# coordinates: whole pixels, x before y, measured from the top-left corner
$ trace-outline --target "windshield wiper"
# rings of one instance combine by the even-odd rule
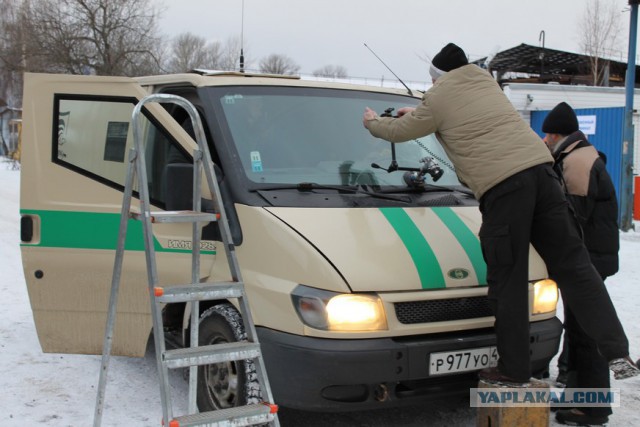
[[[430,184],[426,184],[418,187],[414,187],[392,188],[379,191],[385,194],[393,194],[397,193],[404,194],[417,194],[433,192],[453,192],[457,190],[449,186],[442,186]]]
[[[250,189],[249,191],[253,192],[260,191],[283,190],[293,189],[301,191],[311,191],[317,189],[328,189],[340,191],[353,192],[357,192],[358,188],[355,186],[336,186],[320,184],[309,182],[302,182],[295,184],[283,184],[262,186],[257,188]]]
[[[301,192],[311,192],[314,190],[334,190],[340,192],[345,192],[353,194],[365,194],[377,198],[402,202],[407,204],[411,201],[404,198],[390,196],[382,193],[365,190],[356,186],[336,186],[320,184],[309,182],[303,182],[296,184],[288,184],[269,186],[251,189],[251,192],[282,190],[297,190]]]
[[[416,194],[436,192],[456,192],[464,194],[473,197],[475,197],[473,192],[468,188],[464,186],[460,185],[446,185],[448,186],[429,184],[425,184],[425,185],[417,187],[390,188],[388,189],[382,190],[378,193],[389,194]]]

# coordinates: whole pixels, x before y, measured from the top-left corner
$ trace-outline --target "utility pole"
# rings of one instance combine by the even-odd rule
[[[628,60],[625,82],[625,92],[626,93],[624,131],[623,135],[622,158],[621,191],[620,198],[621,204],[620,208],[621,212],[620,225],[621,230],[627,231],[633,228],[633,171],[634,149],[633,107],[635,83],[637,32],[638,6],[640,0],[628,0],[631,8],[629,41]]]

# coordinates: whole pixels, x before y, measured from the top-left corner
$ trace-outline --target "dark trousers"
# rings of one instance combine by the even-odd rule
[[[487,264],[488,296],[496,318],[495,327],[499,357],[498,368],[505,375],[522,382],[528,381],[531,375],[530,360],[528,280],[529,248],[530,242],[544,260],[550,277],[556,281],[562,292],[565,305],[570,308],[578,323],[595,342],[607,361],[628,355],[628,341],[611,300],[600,276],[592,265],[587,251],[571,215],[558,179],[550,164],[536,166],[511,176],[485,193],[479,202],[483,222],[479,233],[484,257]]]
[[[607,360],[601,355],[594,340],[589,337],[578,323],[569,308],[565,306],[564,311],[564,326],[565,330],[563,348],[558,360],[558,368],[567,374],[567,380],[566,387],[571,388],[610,388],[610,374]],[[591,416],[602,417],[612,415],[611,406],[603,407],[580,407],[579,409]],[[603,281],[607,278],[601,274]]]
[[[567,354],[568,352],[568,380],[566,386],[569,388],[610,388],[610,374],[607,360],[599,351],[596,342],[589,337],[577,321],[571,310],[565,306],[565,339],[568,343]],[[602,417],[611,415],[612,411],[610,406],[603,407],[583,407],[577,408],[587,414],[596,417]]]

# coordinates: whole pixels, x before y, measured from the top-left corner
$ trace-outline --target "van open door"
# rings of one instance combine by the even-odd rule
[[[21,247],[24,272],[36,327],[43,352],[101,354],[118,232],[124,185],[128,163],[128,152],[132,144],[131,114],[138,101],[148,94],[135,80],[121,77],[76,76],[41,74],[25,74],[21,182]],[[171,209],[177,194],[189,191],[190,182],[178,178],[191,163],[191,154],[196,144],[159,104],[149,104],[144,113],[144,135],[150,198],[153,210]],[[114,355],[143,356],[152,327],[141,224],[131,220],[128,229],[113,348]],[[162,283],[185,283],[191,280],[191,224],[159,224],[153,227],[159,277]],[[201,276],[206,277],[216,259],[214,241],[202,241]]]

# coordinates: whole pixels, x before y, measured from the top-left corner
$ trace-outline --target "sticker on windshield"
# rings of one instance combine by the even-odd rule
[[[259,151],[251,151],[250,154],[252,171],[255,172],[262,172],[263,170],[261,158],[260,153]]]

